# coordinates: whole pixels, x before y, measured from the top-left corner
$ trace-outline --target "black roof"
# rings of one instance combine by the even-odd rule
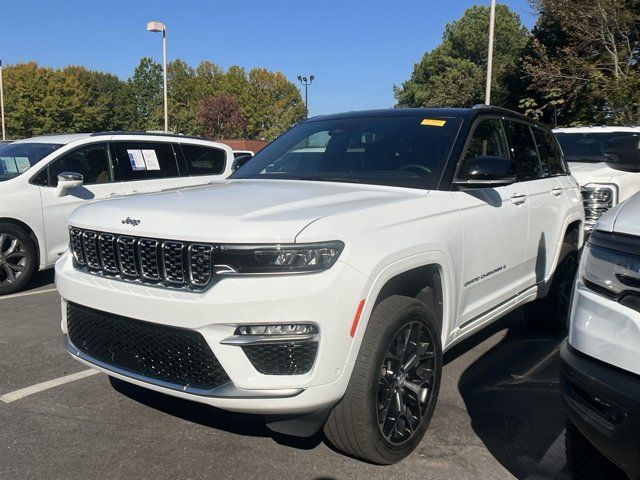
[[[489,105],[476,105],[469,108],[401,108],[353,111],[327,115],[316,116],[306,120],[309,122],[324,120],[332,120],[363,117],[387,117],[418,116],[455,117],[469,119],[473,119],[481,114],[491,113],[502,116],[507,116],[520,119],[535,124],[544,125],[537,121],[520,113],[501,107]]]

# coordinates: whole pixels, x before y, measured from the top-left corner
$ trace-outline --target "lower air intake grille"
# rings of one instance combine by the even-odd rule
[[[202,336],[198,332],[140,321],[92,309],[69,302],[67,309],[67,317],[69,337],[74,346],[83,353],[94,359],[111,366],[152,379],[160,380],[181,387],[188,387],[205,390],[209,390],[229,382],[229,378]]]
[[[259,372],[266,375],[298,375],[308,373],[311,369],[315,360],[318,342],[300,343],[273,344],[244,346],[243,350],[254,367]]]

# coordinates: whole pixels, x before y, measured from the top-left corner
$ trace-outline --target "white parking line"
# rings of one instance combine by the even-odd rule
[[[83,371],[40,383],[21,389],[0,396],[0,401],[8,404],[34,394],[68,383],[101,373],[97,370],[93,369],[89,369]]]
[[[56,291],[58,290],[55,287],[46,289],[27,292],[17,293],[4,296],[0,297],[0,300],[6,300],[21,297],[34,295],[43,293],[47,293]]]

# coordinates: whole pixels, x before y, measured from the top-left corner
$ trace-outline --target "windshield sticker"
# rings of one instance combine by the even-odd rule
[[[141,150],[137,149],[127,149],[127,153],[133,170],[136,171],[143,171],[148,169],[146,164]]]
[[[18,173],[18,168],[15,161],[14,157],[0,157],[0,164],[2,167],[3,173]]]
[[[152,149],[147,149],[145,150],[141,150],[147,170],[160,170],[160,166],[156,152]]]
[[[15,162],[19,172],[22,173],[29,169],[31,166],[28,157],[15,157]]]
[[[427,126],[431,126],[442,127],[446,124],[446,120],[432,119],[423,119],[421,123],[421,125]]]

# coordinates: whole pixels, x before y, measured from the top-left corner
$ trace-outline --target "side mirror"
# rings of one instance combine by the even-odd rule
[[[67,190],[74,187],[78,187],[83,185],[83,175],[73,172],[62,172],[57,176],[58,182],[56,190],[57,196],[61,197],[65,195]]]
[[[480,156],[465,161],[462,169],[453,183],[457,186],[471,188],[488,188],[508,185],[517,181],[516,167],[514,161],[508,158],[492,156]]]
[[[637,135],[626,135],[612,138],[608,143],[604,153],[607,158],[607,165],[615,169],[633,172],[640,172],[640,137]]]
[[[241,155],[236,158],[232,166],[232,170],[235,171],[239,169],[244,165],[250,160],[254,157],[253,156],[249,154],[245,154],[247,155]]]

